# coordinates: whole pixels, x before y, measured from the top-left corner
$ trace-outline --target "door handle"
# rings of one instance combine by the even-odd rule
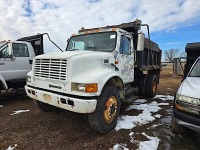
[[[5,65],[5,63],[0,63],[0,65]]]

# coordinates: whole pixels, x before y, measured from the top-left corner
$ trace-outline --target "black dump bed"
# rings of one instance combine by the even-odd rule
[[[136,54],[136,60],[135,67],[139,68],[141,71],[145,71],[150,70],[159,69],[161,65],[161,58],[162,52],[158,45],[154,42],[149,40],[150,39],[145,38],[144,46],[144,50],[142,51],[137,51]],[[141,28],[141,21],[139,20],[135,20],[135,21],[127,23],[123,23],[118,25],[111,25],[103,27],[87,29],[83,28],[78,32],[83,32],[88,31],[101,29],[112,28],[119,28],[124,30],[132,34],[134,39],[134,48],[137,49],[137,42],[138,32]]]
[[[190,69],[195,61],[200,55],[200,42],[196,42],[194,43],[187,43],[185,49],[186,54],[187,52],[187,63],[185,64],[184,77],[186,77]]]
[[[35,52],[35,54],[36,56],[42,54],[44,54],[43,41],[43,34],[37,34],[39,35],[35,35],[27,37],[23,37],[17,40],[18,41],[23,41],[30,42],[32,45]]]

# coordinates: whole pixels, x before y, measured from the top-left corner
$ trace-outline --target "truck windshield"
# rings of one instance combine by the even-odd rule
[[[199,58],[197,62],[196,62],[189,75],[189,77],[200,77],[200,60]]]
[[[116,45],[116,32],[112,31],[110,32],[105,32],[95,33],[80,35],[74,36],[70,38],[68,45],[66,49],[66,51],[82,50],[97,51],[101,51],[110,52],[114,50]]]

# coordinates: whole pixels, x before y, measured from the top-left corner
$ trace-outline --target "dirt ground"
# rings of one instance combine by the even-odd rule
[[[104,135],[94,132],[90,127],[86,115],[69,112],[61,109],[53,112],[42,112],[34,105],[32,100],[28,98],[23,90],[15,91],[4,92],[0,101],[0,150],[4,150],[11,146],[17,145],[14,150],[80,150],[84,149],[91,150],[97,149],[108,150],[113,148],[116,143],[124,143],[128,149],[138,149],[139,146],[137,141],[143,141],[148,139],[141,134],[143,132],[148,133],[149,136],[158,137],[160,140],[158,149],[163,150],[177,149],[188,150],[198,150],[200,142],[196,133],[189,131],[184,135],[177,135],[171,132],[172,101],[169,101],[170,105],[161,107],[164,107],[159,112],[162,116],[147,124],[137,126],[130,130],[123,129],[118,131],[114,130]],[[158,87],[158,95],[172,95],[172,97],[179,86],[181,82],[181,77],[173,74],[171,66],[162,69],[160,83]],[[138,111],[125,112],[122,107],[121,115],[129,114],[137,115]],[[14,115],[10,115],[17,110],[31,110],[27,112]],[[138,133],[133,135],[134,142],[130,137],[129,134],[131,132]],[[152,124],[160,124],[159,126],[152,128]],[[155,101],[154,99],[148,99],[148,102]],[[155,100],[161,102],[160,98]],[[124,107],[127,107],[127,103]]]

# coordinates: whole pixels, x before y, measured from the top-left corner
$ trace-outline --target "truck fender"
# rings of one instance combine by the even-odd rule
[[[119,75],[114,73],[110,74],[110,75],[105,77],[102,83],[102,85],[99,89],[100,94],[105,86],[106,85],[108,84],[114,86],[118,89],[119,89],[121,99],[122,98],[124,98],[124,85],[123,81]]]
[[[8,87],[6,82],[2,75],[0,74],[1,87],[0,88],[2,88],[4,90],[8,89]]]

